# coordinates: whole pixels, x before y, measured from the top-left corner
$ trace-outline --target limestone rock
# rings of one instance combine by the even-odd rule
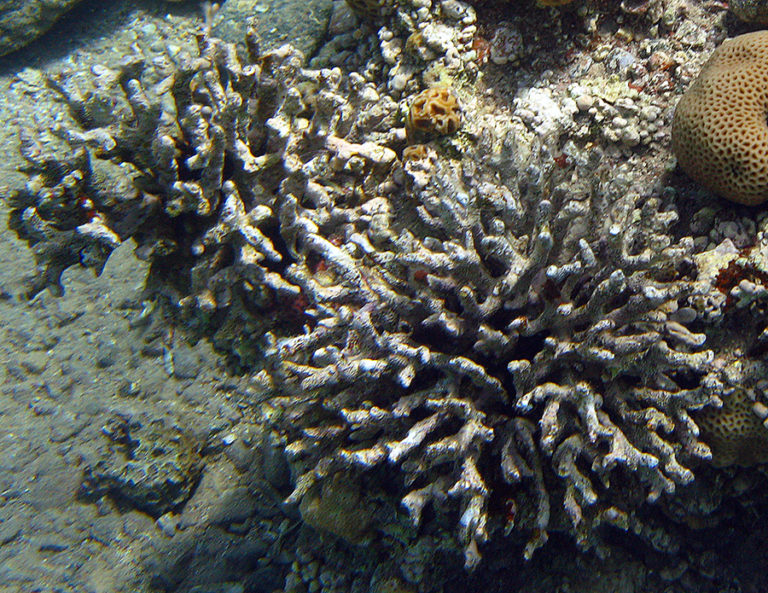
[[[0,0],[0,55],[5,55],[21,48],[48,30],[60,16],[64,14],[81,1],[79,0]]]

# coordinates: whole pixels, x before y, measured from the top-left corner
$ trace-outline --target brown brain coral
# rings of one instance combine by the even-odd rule
[[[695,420],[701,431],[702,437],[711,448],[713,466],[722,467],[734,465],[749,466],[768,462],[768,432],[762,421],[755,403],[743,389],[736,389],[724,399],[722,409],[707,408],[695,413]]]
[[[409,109],[406,126],[410,139],[420,137],[425,138],[431,136],[453,134],[459,129],[461,122],[461,114],[458,101],[450,89],[443,87],[435,87],[423,91],[414,98]]]
[[[695,180],[714,192],[732,201],[748,205],[760,204],[768,199],[768,92],[768,31],[758,31],[726,40],[713,54],[697,78],[681,99],[676,109],[672,129],[672,146],[681,167]]]

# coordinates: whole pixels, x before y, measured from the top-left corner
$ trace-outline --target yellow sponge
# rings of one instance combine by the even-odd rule
[[[748,205],[760,204],[768,199],[768,52],[768,31],[758,31],[726,40],[713,54],[697,78],[678,103],[672,125],[672,147],[680,165],[689,176],[714,192],[732,201]]]

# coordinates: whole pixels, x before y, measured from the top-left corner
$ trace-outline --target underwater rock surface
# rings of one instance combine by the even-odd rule
[[[212,31],[214,35],[232,43],[242,43],[249,24],[253,19],[259,30],[259,43],[264,48],[273,48],[289,42],[306,55],[312,55],[317,49],[328,27],[333,2],[329,0],[261,0],[257,2],[253,0],[226,0],[216,14]]]
[[[193,441],[182,433],[158,420],[147,421],[116,415],[105,424],[101,431],[109,442],[108,450],[103,457],[85,469],[84,479],[80,489],[81,496],[94,500],[106,494],[116,497],[121,502],[126,502],[155,517],[179,508],[188,500],[197,484],[202,467],[201,459]]]
[[[21,48],[48,30],[60,16],[64,14],[80,2],[82,0],[0,0],[0,56]]]

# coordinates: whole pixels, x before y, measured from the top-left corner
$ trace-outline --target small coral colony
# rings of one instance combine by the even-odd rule
[[[483,61],[482,11],[511,12],[504,26],[513,51],[551,53],[570,38],[555,26],[563,20],[633,19],[636,27],[666,26],[672,41],[682,23],[654,12],[656,3],[531,1],[522,15],[500,2],[349,0],[351,29],[339,32],[310,62],[290,46],[263,52],[251,31],[241,49],[201,32],[197,53],[183,52],[164,66],[137,55],[95,76],[61,76],[47,85],[69,109],[67,122],[23,134],[21,145],[30,182],[10,197],[14,227],[34,248],[40,272],[31,292],[58,285],[62,270],[77,263],[99,270],[112,249],[130,238],[151,265],[149,281],[163,310],[192,336],[209,338],[255,386],[253,405],[286,455],[293,481],[286,503],[297,505],[306,524],[354,543],[399,530],[376,545],[452,545],[469,570],[479,565],[485,544],[507,536],[527,559],[555,532],[564,532],[583,549],[608,550],[605,533],[625,532],[661,552],[678,553],[694,516],[716,522],[728,516],[726,506],[700,507],[734,469],[766,461],[766,304],[768,269],[765,218],[749,211],[745,222],[707,190],[744,205],[768,199],[768,132],[764,95],[768,74],[768,32],[751,33],[723,43],[681,99],[671,127],[671,145],[681,166],[700,186],[672,171],[668,140],[673,106],[684,89],[676,80],[684,65],[662,41],[643,50],[643,62],[626,50],[574,46],[562,63],[600,63],[569,80],[557,79],[566,66],[535,69],[535,58]],[[363,513],[351,528],[348,514],[319,511],[352,496]],[[548,18],[546,42],[523,25]]]

